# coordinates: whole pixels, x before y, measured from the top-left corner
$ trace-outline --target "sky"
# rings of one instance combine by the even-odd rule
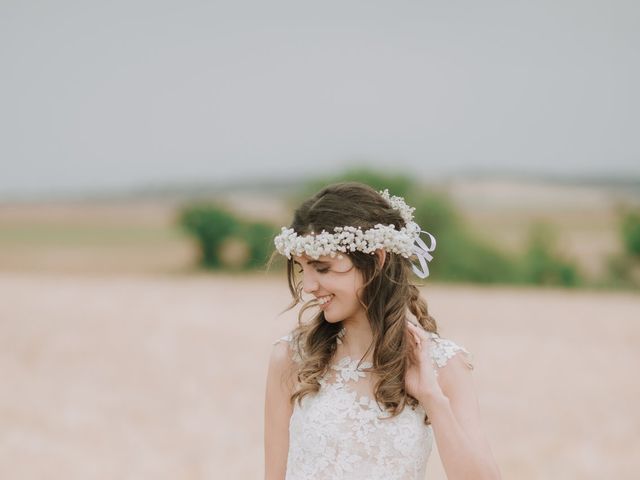
[[[569,175],[640,175],[640,4],[634,0],[446,1],[228,1],[70,1],[0,0],[0,197],[127,188],[148,185],[285,177],[326,173],[356,162],[378,168],[399,168],[423,178],[470,170],[501,170]]]

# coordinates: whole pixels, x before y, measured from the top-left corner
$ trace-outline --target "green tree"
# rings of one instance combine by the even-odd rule
[[[387,188],[392,195],[406,197],[415,186],[415,182],[412,177],[404,173],[391,173],[379,171],[366,166],[353,166],[336,175],[316,178],[306,183],[300,193],[293,199],[293,203],[298,204],[303,199],[305,199],[314,194],[324,187],[333,183],[349,181],[355,181],[363,183],[370,186],[378,191]]]
[[[268,260],[270,255],[274,249],[273,238],[279,233],[279,229],[269,223],[261,222],[247,223],[243,230],[243,234],[249,246],[250,254],[246,268],[260,268],[264,266]]]
[[[620,229],[623,244],[626,252],[633,257],[640,258],[640,210],[632,210],[630,209],[623,212]]]
[[[607,257],[608,276],[606,279],[607,284],[614,287],[633,288],[637,288],[640,284],[640,210],[636,208],[627,206],[623,206],[618,209],[619,221],[619,232],[622,245],[622,251],[611,254]]]
[[[523,275],[526,282],[543,285],[552,285],[577,286],[581,281],[577,266],[573,263],[561,257],[557,252],[555,246],[556,236],[551,226],[546,223],[539,221],[533,224],[530,229],[527,249],[523,261]]]
[[[239,223],[235,216],[223,206],[218,204],[199,203],[184,207],[179,214],[178,222],[185,230],[196,238],[199,246],[202,265],[209,268],[220,268],[222,264],[219,254],[219,249],[225,239],[239,229]]]
[[[489,243],[481,240],[471,231],[466,226],[460,212],[447,194],[434,188],[427,189],[415,182],[414,177],[406,174],[388,174],[364,167],[354,167],[336,176],[320,179],[310,183],[304,191],[304,195],[313,194],[327,184],[342,181],[356,181],[364,183],[378,190],[389,189],[389,194],[403,197],[408,205],[414,207],[414,221],[424,230],[436,237],[436,249],[432,253],[434,258],[428,265],[431,276],[441,280],[483,282],[513,282],[519,277],[515,260],[501,252]],[[431,243],[426,235],[422,233],[421,237],[427,244]]]

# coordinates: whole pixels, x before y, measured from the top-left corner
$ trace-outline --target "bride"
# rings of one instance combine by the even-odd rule
[[[464,347],[439,336],[435,319],[429,315],[426,302],[410,279],[412,272],[425,279],[436,239],[413,222],[413,209],[400,198],[356,182],[343,182],[327,186],[296,209],[291,227],[285,228],[274,240],[277,252],[287,257],[288,286],[294,298],[289,310],[302,301],[302,291],[315,297],[300,310],[298,325],[287,335],[274,342],[266,378],[264,435],[265,480],[312,480],[337,479],[423,480],[434,439],[448,479],[501,479],[500,473],[482,428],[472,375],[472,356]],[[317,307],[319,311],[311,321],[301,321],[304,310]],[[425,232],[432,242],[428,247],[419,236]]]

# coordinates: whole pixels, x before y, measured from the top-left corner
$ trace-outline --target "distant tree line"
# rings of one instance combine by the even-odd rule
[[[410,206],[415,207],[414,220],[437,238],[437,245],[433,261],[429,262],[430,277],[438,281],[551,285],[570,287],[584,286],[588,284],[576,263],[559,252],[555,232],[549,224],[539,221],[530,225],[524,250],[516,254],[507,252],[480,236],[470,228],[450,198],[440,191],[425,191],[424,187],[417,185],[410,176],[385,174],[364,168],[353,168],[336,177],[318,178],[291,195],[290,202],[291,210],[303,200],[327,184],[339,181],[355,180],[369,185],[378,190],[388,188],[391,194],[404,197]],[[207,269],[230,271],[246,271],[264,268],[274,249],[273,238],[279,231],[281,226],[263,222],[248,221],[220,202],[199,202],[184,206],[179,213],[179,224],[196,239],[200,255],[200,267]],[[607,277],[590,286],[634,287],[640,285],[637,274],[640,263],[640,211],[627,208],[621,213],[620,234],[624,248],[622,252],[608,259]]]

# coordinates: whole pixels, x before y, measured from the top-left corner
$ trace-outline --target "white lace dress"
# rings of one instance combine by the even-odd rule
[[[372,374],[362,370],[372,367],[372,362],[361,362],[358,368],[358,360],[345,355],[332,363],[331,367],[320,381],[320,390],[303,398],[300,406],[295,402],[289,425],[289,448],[285,480],[424,480],[427,461],[432,449],[433,441],[432,426],[423,424],[425,412],[421,405],[414,407],[406,406],[398,416],[385,420],[390,414],[378,406],[373,395],[374,380]],[[465,348],[431,333],[431,349],[434,365],[441,369],[457,352],[464,351],[466,364],[473,369],[473,357]],[[292,343],[290,334],[275,341],[274,344],[282,340]],[[300,359],[297,352],[292,349],[293,358],[297,363]]]

